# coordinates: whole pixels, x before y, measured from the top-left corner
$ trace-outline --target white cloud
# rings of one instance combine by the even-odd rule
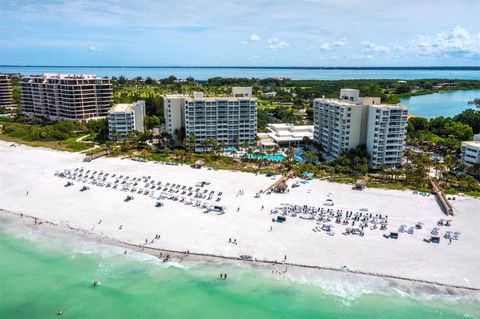
[[[362,42],[362,44],[364,47],[363,52],[372,54],[370,53],[386,54],[390,52],[390,48],[386,46],[380,45],[378,45],[370,41],[366,41]]]
[[[90,46],[88,50],[91,52],[99,52],[103,51],[101,49],[94,46]]]
[[[418,56],[462,57],[480,57],[480,34],[475,35],[471,34],[460,26],[455,26],[448,32],[444,32],[438,33],[434,36],[429,36],[419,35],[416,40],[412,42],[411,50]]]
[[[374,55],[370,54],[358,54],[354,53],[352,54],[348,54],[344,56],[344,58],[352,60],[369,60],[374,58]]]
[[[480,34],[475,35],[470,33],[461,27],[455,26],[450,31],[438,33],[432,36],[418,35],[416,39],[405,44],[390,43],[384,44],[377,44],[371,41],[366,41],[362,42],[363,48],[362,54],[352,55],[348,58],[363,59],[369,59],[373,56],[380,56],[394,58],[403,57],[411,55],[422,57],[436,57],[445,58],[449,57],[466,58],[480,58]]]
[[[267,41],[269,49],[276,51],[281,49],[285,49],[291,46],[288,42],[280,40],[280,39],[274,36],[270,37],[269,37]]]
[[[249,40],[253,42],[254,41],[259,41],[262,39],[256,34],[252,34],[251,36],[250,34]]]
[[[331,48],[330,44],[327,42],[322,42],[320,46],[320,50],[321,49],[325,51],[330,50]]]
[[[261,38],[256,34],[251,34],[248,40],[249,41],[241,41],[240,43],[243,45],[247,45],[253,42],[257,42],[261,40]]]
[[[341,38],[343,39],[338,40],[333,43],[334,46],[344,46],[348,43],[347,42],[345,38]]]

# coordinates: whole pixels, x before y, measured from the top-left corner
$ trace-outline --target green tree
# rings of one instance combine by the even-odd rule
[[[156,127],[160,126],[160,120],[157,116],[153,115],[149,116],[146,116],[144,121],[146,129],[150,130]]]
[[[458,122],[469,125],[472,129],[474,134],[476,134],[480,133],[480,110],[467,109],[460,114],[454,117],[453,119]],[[480,101],[480,98],[476,100]]]

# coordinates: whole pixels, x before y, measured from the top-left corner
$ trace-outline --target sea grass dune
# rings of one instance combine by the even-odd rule
[[[480,226],[480,199],[458,196],[453,202],[455,216],[446,218],[434,196],[424,196],[408,191],[396,191],[376,189],[353,190],[351,185],[336,184],[316,180],[303,183],[284,194],[256,194],[266,189],[279,178],[238,172],[209,170],[116,158],[98,159],[88,163],[82,162],[83,155],[29,147],[0,142],[0,208],[3,214],[10,212],[36,217],[38,222],[49,222],[73,228],[128,244],[142,246],[147,250],[160,249],[216,256],[249,259],[263,263],[305,266],[312,271],[317,267],[347,272],[424,282],[446,287],[461,287],[474,291],[480,289],[480,277],[477,272],[480,266],[479,234]],[[388,230],[371,229],[372,224],[365,228],[363,236],[343,234],[348,227],[359,227],[335,222],[320,222],[305,215],[286,216],[286,222],[280,223],[271,220],[281,215],[279,207],[306,206],[346,212],[388,216]],[[84,182],[59,176],[68,171],[79,172],[83,167],[83,172],[108,174],[103,186],[91,184],[93,178]],[[387,239],[383,235],[395,232],[404,224],[407,230],[418,223],[423,223],[422,229],[414,229],[413,234],[400,233],[398,239]],[[138,191],[132,192],[134,181],[127,192],[122,190],[126,182],[113,189],[114,181],[121,175],[137,182]],[[440,244],[425,242],[434,227],[439,227]],[[457,241],[443,238],[446,231],[459,235]],[[451,219],[451,226],[437,226],[439,219]],[[214,206],[222,206],[224,215],[210,209]],[[329,233],[320,229],[324,224],[333,225]],[[289,186],[299,180],[289,180]],[[149,184],[147,195],[144,184]],[[208,182],[203,187],[198,182]],[[132,196],[132,200],[126,201],[127,196]],[[74,185],[65,187],[68,181]],[[171,184],[176,184],[170,193]],[[192,187],[192,196],[187,190]],[[89,189],[80,191],[85,186]]]

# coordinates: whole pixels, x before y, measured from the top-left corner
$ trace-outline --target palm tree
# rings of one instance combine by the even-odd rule
[[[286,150],[285,153],[286,157],[291,160],[292,158],[293,160],[293,156],[295,151],[293,147],[289,146]]]
[[[210,141],[207,139],[201,141],[201,145],[204,151],[207,150],[208,150],[209,144],[210,146]]]
[[[241,145],[241,147],[244,151],[249,147],[249,143],[247,141],[243,141],[240,145]]]
[[[259,151],[255,151],[254,153],[256,162],[257,162],[258,166],[258,170],[260,170],[262,162],[265,160],[265,154]]]

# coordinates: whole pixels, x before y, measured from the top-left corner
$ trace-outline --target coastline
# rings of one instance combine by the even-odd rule
[[[150,255],[161,260],[160,253],[164,256],[168,254],[170,258],[168,262],[175,262],[180,264],[193,265],[214,264],[218,265],[225,264],[238,267],[248,267],[261,268],[268,271],[276,266],[288,267],[288,271],[303,275],[308,274],[315,278],[314,272],[324,272],[329,275],[333,272],[339,274],[339,276],[354,276],[360,280],[371,277],[385,281],[390,288],[396,289],[409,295],[420,292],[427,291],[431,294],[436,295],[468,296],[480,292],[480,288],[476,288],[465,286],[453,285],[437,282],[378,273],[373,273],[351,270],[347,268],[339,268],[325,267],[314,265],[305,265],[286,262],[281,262],[270,260],[244,260],[235,256],[227,256],[210,254],[198,252],[185,252],[167,249],[157,248],[133,244],[114,238],[100,236],[85,229],[78,228],[68,225],[62,225],[21,213],[8,211],[0,209],[2,225],[7,226],[13,224],[25,226],[30,229],[42,227],[42,231],[51,234],[63,234],[67,235],[76,234],[81,240],[94,242],[96,244],[103,244],[110,245]],[[34,224],[37,219],[39,223]]]
[[[449,246],[446,241],[439,245],[426,244],[422,240],[430,230],[426,228],[416,235],[403,235],[397,240],[385,239],[379,231],[367,231],[364,237],[342,236],[339,224],[335,237],[312,231],[315,221],[290,217],[286,224],[272,223],[270,210],[284,203],[319,206],[326,197],[335,199],[336,208],[353,210],[368,206],[374,212],[388,212],[392,228],[421,221],[430,227],[440,218],[445,218],[434,197],[423,197],[407,191],[393,191],[377,189],[368,189],[362,192],[354,191],[348,185],[314,181],[292,190],[289,194],[264,195],[261,199],[254,199],[255,192],[273,183],[272,179],[245,173],[222,171],[194,170],[185,166],[171,166],[110,158],[83,163],[81,154],[19,146],[11,149],[7,143],[0,142],[0,153],[4,159],[4,166],[0,170],[1,207],[3,215],[18,221],[19,214],[39,217],[54,232],[67,230],[115,245],[157,256],[161,252],[184,262],[221,263],[266,268],[289,266],[289,275],[295,272],[326,273],[330,276],[350,276],[358,278],[386,281],[405,290],[437,290],[441,293],[478,293],[480,285],[474,271],[479,263],[476,232],[479,218],[472,212],[480,200],[458,196],[454,203],[456,211],[453,229],[462,231],[461,240]],[[197,208],[168,200],[164,201],[166,207],[156,208],[154,200],[148,196],[135,194],[135,201],[124,203],[125,194],[118,190],[90,185],[91,191],[77,192],[82,183],[76,182],[73,188],[63,187],[66,180],[53,175],[57,171],[66,168],[72,169],[79,165],[92,169],[127,174],[131,176],[152,175],[152,179],[185,183],[191,185],[202,180],[211,182],[209,189],[225,192],[221,203],[226,209],[225,215],[204,214]],[[162,234],[162,239],[144,246],[145,238],[153,238],[153,234]],[[239,246],[228,244],[228,237],[238,238]],[[252,255],[254,262],[240,260],[241,255]],[[245,189],[245,195],[238,196],[238,189]],[[284,255],[288,255],[287,263],[282,261]],[[26,224],[32,224],[32,220],[25,218]],[[188,250],[190,254],[186,257],[183,252]],[[266,205],[265,210],[259,208],[262,204]]]

